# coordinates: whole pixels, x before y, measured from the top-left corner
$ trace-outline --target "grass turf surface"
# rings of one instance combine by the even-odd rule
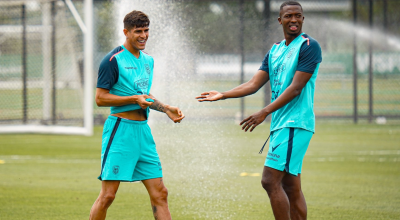
[[[173,219],[273,219],[268,197],[262,188],[260,182],[260,176],[239,176],[243,171],[250,174],[261,173],[267,150],[261,155],[257,154],[267,136],[269,128],[267,124],[259,126],[253,133],[243,133],[239,126],[226,122],[188,122],[176,125],[171,123],[161,122],[151,125],[163,166],[164,180],[169,190],[169,204]],[[362,124],[358,125],[327,122],[319,122],[304,161],[302,176],[303,191],[307,199],[309,219],[400,219],[400,125],[374,125]],[[100,171],[100,159],[101,127],[96,127],[94,137],[51,135],[0,135],[0,205],[0,219],[14,220],[19,219],[88,219],[89,211],[99,192],[101,183],[96,178]],[[147,193],[142,183],[122,183],[115,200],[108,213],[108,219],[153,219]]]

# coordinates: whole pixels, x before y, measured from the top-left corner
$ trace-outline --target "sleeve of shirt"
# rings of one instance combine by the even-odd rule
[[[309,46],[306,40],[301,46],[300,50],[297,69],[295,70],[298,71],[306,72],[312,74],[313,74],[315,70],[318,63],[322,62],[322,55],[320,46],[317,41],[313,40],[310,39],[310,41]]]
[[[106,56],[102,61],[100,65],[98,75],[97,88],[101,88],[106,89],[110,91],[113,86],[118,80],[119,72],[117,61],[115,57],[113,57],[110,61],[110,57]]]
[[[262,64],[259,69],[260,70],[262,70],[268,73],[269,73],[269,60],[268,62],[269,58],[269,55],[270,51],[268,51],[264,58],[262,62]]]

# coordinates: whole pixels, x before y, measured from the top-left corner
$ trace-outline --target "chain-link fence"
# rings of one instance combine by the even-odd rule
[[[172,57],[172,63],[177,62],[183,57],[188,58],[188,62],[181,64],[188,66],[184,73],[170,66],[157,70],[166,74],[154,75],[162,79],[154,84],[154,90],[173,94],[166,96],[167,100],[184,106],[193,113],[193,118],[206,116],[213,118],[240,118],[240,114],[249,115],[264,107],[270,101],[270,89],[268,85],[253,95],[243,99],[229,100],[214,105],[190,105],[181,101],[183,96],[213,89],[221,91],[225,91],[250,79],[259,68],[264,56],[274,43],[283,40],[283,31],[277,20],[280,6],[283,1],[269,0],[223,0],[205,1],[194,0],[156,1],[152,3],[136,0],[138,1],[115,1],[113,7],[129,10],[140,9],[149,14],[153,25],[160,25],[152,28],[150,42],[160,40],[160,33],[173,28],[170,35],[163,36],[183,43],[172,46],[159,45],[155,48],[150,44],[146,49],[157,55],[159,50],[170,50],[158,59],[162,59],[176,53],[182,53],[180,57]],[[393,118],[400,117],[400,52],[400,29],[395,23],[399,20],[400,14],[397,10],[400,6],[396,0],[340,0],[336,1],[320,0],[300,1],[303,7],[305,20],[302,30],[319,42],[323,53],[323,61],[320,67],[315,94],[315,113],[318,118],[340,118],[357,121],[367,119],[373,120],[378,117]],[[188,76],[183,81],[178,79],[180,75]],[[116,22],[122,22],[121,14]],[[187,51],[187,44],[192,46]],[[186,47],[181,51],[179,47]],[[189,90],[184,90],[182,86]]]
[[[281,1],[271,0],[158,0],[154,1],[136,0],[116,0],[112,1],[94,1],[94,61],[95,77],[101,60],[110,50],[124,42],[122,31],[122,20],[125,14],[133,10],[142,10],[151,18],[150,37],[145,50],[155,58],[155,72],[152,93],[163,102],[179,106],[186,112],[187,120],[205,119],[227,119],[240,118],[242,109],[245,116],[262,109],[270,100],[269,86],[246,98],[213,103],[197,103],[194,97],[204,91],[213,90],[225,91],[250,79],[260,66],[264,56],[274,43],[283,40],[283,31],[277,20]],[[317,117],[332,117],[353,120],[373,119],[383,116],[387,118],[400,118],[400,31],[397,23],[400,19],[398,0],[339,0],[335,1],[321,0],[300,1],[303,7],[305,19],[303,31],[318,41],[322,47],[323,58],[316,85],[314,109]],[[63,0],[53,2],[29,1],[22,10],[22,5],[1,1],[0,44],[1,57],[0,62],[0,113],[0,123],[13,123],[9,121],[34,120],[49,123],[56,118],[58,123],[67,118],[82,120],[82,98],[79,94],[82,82],[83,37],[77,24]],[[103,121],[109,112],[108,108],[94,108],[95,123]],[[72,1],[82,18],[84,13],[82,1]],[[44,79],[48,73],[55,74],[55,83],[45,84]],[[55,28],[46,31],[40,30],[46,23]],[[52,18],[46,21],[44,11]],[[24,19],[26,23],[25,35],[23,29]],[[24,74],[27,83],[24,91]],[[158,119],[158,113],[151,117]]]

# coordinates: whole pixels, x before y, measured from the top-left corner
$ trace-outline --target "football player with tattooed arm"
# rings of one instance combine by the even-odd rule
[[[271,104],[243,120],[240,124],[245,131],[251,131],[264,121],[267,116],[271,114],[270,141],[268,153],[265,162],[261,182],[269,197],[275,219],[282,220],[295,220],[307,218],[307,205],[301,187],[300,175],[304,157],[315,128],[315,116],[313,111],[315,83],[320,63],[322,62],[321,49],[317,41],[301,31],[304,20],[302,6],[296,1],[286,1],[280,7],[278,21],[282,26],[285,40],[275,43],[266,55],[259,70],[251,80],[231,90],[221,93],[217,91],[204,92],[200,96],[196,97],[200,102],[242,97],[255,93],[266,83],[270,80],[271,90]]]
[[[124,44],[113,49],[102,61],[100,65],[95,99],[98,106],[110,106],[111,112],[104,125],[102,138],[101,169],[98,179],[102,181],[101,191],[90,212],[90,220],[106,219],[107,210],[114,200],[121,181],[128,182],[141,181],[146,188],[150,197],[154,218],[160,220],[167,220],[171,219],[167,201],[168,191],[164,184],[161,164],[151,132],[147,122],[149,114],[149,108],[165,113],[173,122],[178,123],[185,117],[179,108],[162,103],[149,93],[152,83],[154,62],[153,58],[142,51],[145,47],[149,36],[149,29],[150,21],[147,15],[140,11],[132,11],[125,16],[123,31],[126,37]]]

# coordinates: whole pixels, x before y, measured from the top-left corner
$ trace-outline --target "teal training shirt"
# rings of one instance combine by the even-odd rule
[[[277,99],[286,89],[291,84],[296,71],[301,71],[310,73],[312,76],[303,89],[300,94],[283,107],[272,113],[270,132],[286,127],[292,127],[305,129],[314,133],[315,131],[315,117],[313,109],[314,105],[314,99],[315,83],[318,73],[320,63],[322,60],[321,49],[317,41],[303,33],[286,46],[286,39],[274,45],[266,56],[267,60],[267,64],[262,66],[260,69],[265,69],[269,74],[271,89],[271,103]]]
[[[122,45],[114,49],[104,57],[100,65],[98,77],[97,88],[101,88],[108,89],[111,94],[122,96],[142,95],[143,94],[149,95],[150,89],[152,84],[154,63],[153,57],[141,51],[138,59]],[[134,110],[142,108],[137,104],[129,104],[122,106],[114,106],[110,107],[112,114]],[[147,115],[150,108],[146,108]]]

